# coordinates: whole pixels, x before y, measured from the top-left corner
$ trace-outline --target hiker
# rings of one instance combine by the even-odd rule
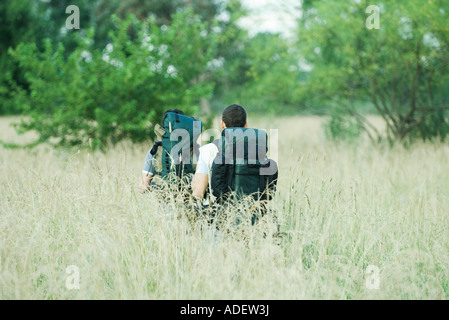
[[[199,156],[195,174],[192,181],[192,194],[195,199],[202,200],[204,206],[208,206],[217,199],[222,201],[229,191],[239,192],[245,195],[252,195],[256,200],[267,199],[267,184],[272,190],[276,183],[277,175],[277,166],[274,161],[266,158],[267,144],[267,136],[265,131],[248,128],[246,111],[242,106],[234,104],[229,106],[223,111],[221,123],[222,137],[200,148]],[[243,146],[243,154],[238,155],[237,141]],[[231,146],[233,147],[232,154],[226,154]],[[252,156],[250,150],[255,150]],[[264,170],[271,166],[271,170]]]
[[[141,178],[139,180],[139,190],[142,194],[149,190],[150,186],[154,186],[155,184],[153,180],[154,175],[161,175],[161,172],[158,171],[156,167],[156,154],[158,147],[163,144],[160,142],[155,142],[152,148],[148,152],[145,159],[144,167],[141,174]],[[178,109],[170,109],[165,111],[162,118],[162,125],[164,125],[164,119],[168,113],[173,113],[177,114],[184,115],[184,112]],[[158,134],[156,131],[156,134],[161,140],[162,132]]]

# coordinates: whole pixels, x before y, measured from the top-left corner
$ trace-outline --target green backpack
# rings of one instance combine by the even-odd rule
[[[161,167],[161,175],[163,179],[173,179],[177,177],[181,179],[194,173],[194,155],[198,156],[199,150],[199,146],[197,140],[202,131],[202,123],[200,120],[180,114],[171,112],[167,112],[163,120],[163,133],[160,142],[155,143],[157,152],[157,146],[162,146]]]
[[[215,141],[219,151],[212,166],[211,181],[211,187],[213,195],[218,198],[219,201],[227,199],[230,193],[234,192],[238,200],[244,196],[250,195],[256,200],[268,200],[272,197],[270,191],[274,191],[277,183],[278,173],[276,161],[267,158],[266,154],[268,150],[267,144],[268,140],[267,133],[262,130],[247,128],[228,128],[223,130],[221,139]]]

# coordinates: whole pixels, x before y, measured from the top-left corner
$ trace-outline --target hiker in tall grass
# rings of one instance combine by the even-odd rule
[[[201,147],[195,174],[192,181],[192,194],[195,199],[204,199],[207,204],[214,198],[209,187],[211,184],[211,174],[213,162],[219,151],[216,143],[210,143]],[[222,114],[221,127],[222,130],[226,128],[245,128],[248,126],[247,121],[247,114],[245,110],[242,106],[235,104],[226,107]]]
[[[277,178],[277,164],[272,160],[268,159],[266,154],[268,137],[264,130],[248,128],[247,113],[242,106],[235,104],[228,106],[223,112],[221,121],[222,137],[200,148],[198,161],[195,174],[192,181],[192,194],[194,198],[202,200],[203,205],[208,206],[217,200],[221,203],[233,194],[234,199],[250,196],[256,200],[267,200],[271,196],[269,191],[274,189]]]
[[[153,146],[147,153],[139,182],[139,190],[142,194],[149,190],[150,186],[154,186],[155,184],[153,180],[154,176],[162,174],[156,167],[156,161],[157,141]],[[184,115],[184,112],[178,109],[170,109],[165,111],[162,117],[162,122],[164,119],[166,114],[170,112],[178,114]]]

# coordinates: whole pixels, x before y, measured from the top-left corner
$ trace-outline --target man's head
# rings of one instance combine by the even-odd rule
[[[247,121],[246,119],[247,117],[245,109],[242,106],[235,104],[229,106],[223,111],[222,116],[222,122],[221,120],[222,129],[226,128],[241,127],[247,127]]]

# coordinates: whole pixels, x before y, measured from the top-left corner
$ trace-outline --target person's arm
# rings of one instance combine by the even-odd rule
[[[213,154],[211,154],[210,146],[208,144],[207,146],[200,148],[200,152],[199,154],[198,161],[195,174],[192,180],[191,186],[192,188],[192,196],[197,199],[203,199],[209,184],[209,173],[211,165],[211,159],[213,159]]]
[[[142,171],[141,176],[139,180],[138,187],[140,193],[144,193],[149,190],[148,189],[149,187],[154,174],[153,174],[155,167],[154,169],[153,162],[153,155],[151,155],[151,149],[147,154],[145,161],[144,168]]]
[[[143,194],[143,193],[147,192],[150,185],[153,175],[146,172],[142,172],[141,177],[141,178],[139,181],[139,192]]]
[[[209,178],[208,174],[205,174],[196,172],[192,180],[192,194],[194,198],[201,199],[203,198],[207,189],[209,182]]]

